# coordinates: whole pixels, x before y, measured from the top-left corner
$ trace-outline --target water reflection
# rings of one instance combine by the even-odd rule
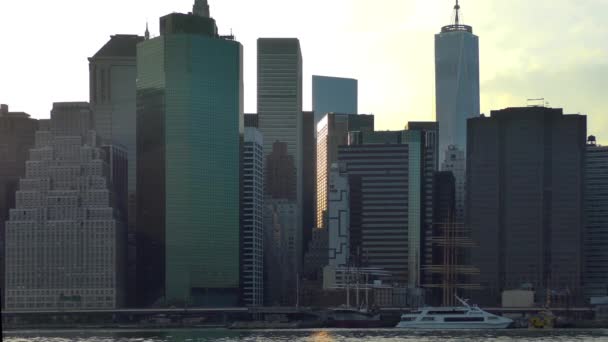
[[[66,331],[44,332],[3,332],[3,341],[12,342],[184,342],[322,342],[398,342],[454,341],[473,342],[515,342],[523,341],[544,342],[589,341],[593,342],[608,341],[608,330],[564,330],[542,331],[516,330],[494,331],[413,331],[392,329],[378,330],[342,330],[325,329],[304,331],[303,330],[291,331],[278,330],[270,331],[199,330],[138,331]]]
[[[319,332],[314,332],[310,339],[311,342],[335,342],[334,338],[332,336],[329,332],[325,331],[317,331]]]

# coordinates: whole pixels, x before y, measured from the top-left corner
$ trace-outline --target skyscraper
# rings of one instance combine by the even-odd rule
[[[260,306],[264,303],[263,299],[264,237],[263,217],[264,213],[264,167],[263,138],[259,130],[253,127],[246,127],[245,130],[242,166],[242,215],[241,272],[242,302],[247,306]]]
[[[389,132],[350,132],[349,145],[338,147],[338,162],[344,165],[348,177],[350,201],[350,245],[352,262],[363,266],[379,268],[391,272],[391,276],[384,279],[389,282],[414,287],[419,286],[421,230],[422,217],[421,208],[423,181],[422,167],[423,159],[423,144],[421,131],[393,131]]]
[[[29,153],[29,149],[34,146],[35,138],[35,133],[38,127],[38,121],[30,118],[29,114],[18,112],[10,112],[8,105],[0,105],[0,283],[3,290],[5,285],[4,278],[4,274],[5,260],[4,256],[5,244],[5,222],[9,217],[9,210],[15,207],[15,193],[18,188],[19,181],[25,174],[25,168]],[[0,295],[4,306],[4,291],[0,291]]]
[[[594,137],[590,136],[586,147],[585,166],[585,240],[584,248],[585,260],[584,285],[586,298],[608,296],[608,146],[598,145]]]
[[[472,264],[480,270],[478,281],[483,290],[474,293],[475,302],[485,305],[497,305],[502,291],[531,285],[537,292],[537,302],[544,302],[546,290],[568,292],[571,300],[581,295],[583,230],[583,171],[586,135],[586,117],[581,115],[563,115],[563,110],[541,107],[525,107],[492,111],[491,117],[481,117],[468,120],[467,179],[467,199],[466,222],[478,247],[472,249]]]
[[[184,302],[200,306],[237,305],[239,296],[239,217],[240,137],[243,132],[243,46],[230,36],[219,36],[214,18],[209,17],[207,1],[197,0],[192,14],[172,13],[160,19],[160,36],[137,45],[137,166],[138,258],[138,276],[141,306],[159,302],[180,304]]]
[[[282,252],[289,266],[281,265],[269,272],[280,276],[287,281],[294,281],[301,269],[303,224],[302,216],[303,200],[303,131],[302,94],[302,57],[299,40],[294,38],[259,38],[257,44],[257,107],[259,128],[264,137],[264,151],[267,161],[266,182],[267,209],[283,218],[264,221],[273,226],[265,226],[265,230],[272,231],[278,228],[287,230],[273,236],[288,237],[294,240],[287,244],[275,242],[279,248],[288,248]],[[295,305],[295,286],[284,285],[292,294],[282,296],[284,304],[286,300]],[[274,166],[269,168],[269,160],[277,157],[279,151],[283,166],[276,164],[277,160],[273,160]],[[270,172],[274,175],[269,180]],[[280,225],[272,224],[281,221]],[[279,172],[279,168],[286,172]],[[295,223],[294,227],[289,226]]]
[[[110,39],[93,57],[89,58],[90,103],[93,114],[93,121],[95,130],[105,144],[122,145],[128,150],[129,168],[128,188],[129,196],[129,231],[135,231],[135,203],[136,169],[136,81],[137,74],[136,61],[136,45],[143,41],[144,37],[133,35],[113,35]]]
[[[319,123],[327,113],[343,113],[354,114],[358,113],[358,82],[356,79],[322,76],[312,75],[312,106],[315,117],[315,126]]]
[[[460,22],[460,6],[457,0],[455,8],[454,23],[443,27],[440,33],[435,35],[436,114],[439,125],[439,152],[442,156],[451,144],[466,151],[467,134],[466,136],[467,119],[480,115],[479,56],[479,38],[473,34],[472,26],[464,25]]]
[[[300,192],[302,173],[301,167],[302,123],[302,57],[299,40],[294,38],[260,38],[257,43],[258,51],[257,59],[258,65],[257,100],[259,127],[264,137],[264,150],[266,155],[270,154],[276,141],[287,143],[287,153],[293,157],[298,174],[297,189],[296,193]]]
[[[99,148],[95,132],[90,130],[92,126],[91,113],[88,103],[55,103],[51,114],[50,131],[37,131],[35,147],[31,149],[25,177],[21,179],[19,189],[16,194],[16,208],[10,210],[10,219],[7,223],[7,250],[6,307],[15,310],[41,310],[70,308],[107,309],[120,307],[124,302],[125,223],[120,220],[119,209],[113,206],[116,189],[111,177],[120,175],[111,171],[112,157]],[[126,151],[123,150],[122,180],[126,191]]]
[[[93,114],[93,120],[94,128],[105,145],[116,147],[120,145],[127,149],[128,155],[128,190],[126,203],[128,210],[124,213],[127,217],[129,235],[128,240],[128,305],[135,305],[136,281],[136,240],[135,236],[136,218],[136,149],[136,78],[137,74],[136,63],[136,47],[138,43],[143,41],[144,37],[133,35],[112,35],[110,39],[93,57],[89,58],[89,77],[90,103]]]
[[[327,212],[329,185],[329,176],[331,165],[338,161],[338,146],[348,144],[348,132],[354,131],[367,132],[372,132],[374,129],[374,115],[342,114],[328,113],[321,119],[317,125],[317,170],[316,179],[317,183],[316,228],[327,228]]]

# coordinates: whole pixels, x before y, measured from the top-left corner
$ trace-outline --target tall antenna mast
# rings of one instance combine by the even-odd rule
[[[460,0],[456,0],[456,3],[454,7],[455,13],[455,25],[458,26],[460,22],[459,13],[460,8],[459,1]]]

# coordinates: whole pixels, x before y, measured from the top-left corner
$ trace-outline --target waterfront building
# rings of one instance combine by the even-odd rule
[[[466,131],[468,118],[472,118],[480,114],[479,49],[479,38],[473,34],[473,27],[460,23],[460,7],[457,0],[456,2],[453,24],[442,27],[441,32],[435,35],[435,68],[436,100],[436,115],[439,126],[439,152],[442,157],[449,146],[453,145],[466,152],[467,135]]]
[[[264,205],[264,167],[263,138],[259,130],[253,127],[246,127],[245,132],[242,165],[242,210],[241,277],[242,299],[243,304],[247,306],[261,306],[264,302],[263,298],[264,242],[264,229],[263,225]]]
[[[206,0],[196,0],[192,14],[173,13],[160,18],[160,36],[140,43],[137,47],[137,157],[138,288],[142,307],[155,304],[209,306],[238,306],[240,294],[239,281],[240,146],[244,128],[243,107],[243,46],[231,36],[220,36],[214,19],[209,16],[209,7]]]
[[[329,175],[332,164],[337,162],[338,146],[348,144],[348,133],[352,131],[369,132],[374,131],[374,115],[366,115],[328,113],[321,119],[317,125],[317,155],[316,178],[317,183],[316,214],[316,228],[327,228],[327,213],[329,182]]]
[[[473,291],[473,300],[481,305],[499,305],[502,291],[530,287],[536,290],[536,302],[545,303],[547,291],[568,293],[570,302],[580,297],[583,261],[583,211],[584,159],[586,136],[586,115],[564,115],[563,110],[541,107],[524,107],[492,111],[491,117],[478,117],[468,121],[466,226],[472,231],[472,238],[478,247],[472,249],[472,265],[480,269],[480,276],[476,277],[483,290]]]
[[[608,296],[608,147],[597,144],[595,137],[590,136],[586,147],[585,162],[585,202],[584,206],[585,214],[585,236],[584,245],[585,267],[584,278],[585,298]]]
[[[126,151],[110,147],[100,148],[95,133],[92,129],[92,119],[89,103],[71,103],[55,103],[51,114],[50,131],[36,131],[35,142],[26,165],[25,177],[21,179],[16,196],[16,207],[10,210],[10,217],[6,227],[6,308],[12,310],[106,309],[118,308],[124,304],[126,233],[125,222],[121,220],[120,208],[116,207],[115,196],[119,186],[123,185],[122,193],[126,193]]]
[[[37,120],[30,118],[30,115],[20,112],[10,112],[8,105],[1,104],[0,107],[0,285],[4,290],[5,284],[5,259],[4,255],[5,247],[5,223],[9,218],[9,210],[15,207],[15,194],[18,188],[19,181],[25,174],[25,165],[29,154],[29,150],[34,146],[35,134],[39,124]],[[3,289],[0,294],[0,297],[3,307],[5,302]]]
[[[324,76],[312,75],[312,106],[314,114],[315,126],[319,123],[327,113],[349,113],[354,114],[358,113],[358,80],[354,79]]]
[[[350,249],[352,263],[360,266],[379,268],[392,273],[383,279],[390,284],[399,283],[413,288],[419,286],[422,214],[421,209],[423,182],[423,143],[421,131],[387,131],[385,132],[349,132],[349,145],[338,147],[338,162],[344,165],[348,177],[350,201]]]
[[[442,156],[443,158],[440,170],[452,172],[455,179],[456,191],[456,197],[454,219],[458,222],[463,222],[465,217],[466,182],[466,159],[464,150],[461,149],[454,145],[450,145]]]

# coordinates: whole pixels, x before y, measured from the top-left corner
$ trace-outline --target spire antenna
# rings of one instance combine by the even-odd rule
[[[456,3],[454,7],[455,13],[455,24],[457,27],[460,23],[459,13],[460,9],[459,0],[456,0]]]
[[[150,38],[150,34],[148,26],[148,22],[146,21],[145,39],[145,40],[149,40]]]

